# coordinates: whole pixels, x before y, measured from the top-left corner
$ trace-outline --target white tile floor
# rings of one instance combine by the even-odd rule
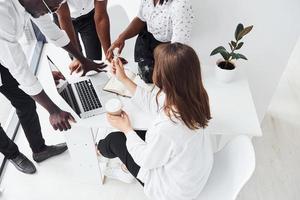
[[[257,160],[256,170],[253,177],[240,194],[238,200],[298,200],[300,197],[300,175],[299,171],[300,159],[300,82],[299,73],[300,75],[300,57],[300,46],[295,52],[274,96],[267,113],[262,123],[263,137],[253,139],[256,152]],[[108,180],[104,186],[94,186],[81,184],[73,177],[76,172],[72,171],[72,167],[69,155],[67,151],[65,154],[36,165],[38,170],[37,174],[31,176],[20,173],[9,163],[1,187],[4,192],[0,196],[1,200],[65,200],[75,200],[98,199],[110,200],[119,199],[141,200],[146,199],[143,193],[142,188],[138,183],[134,184],[124,184],[116,181]],[[49,125],[47,119],[47,114],[43,110],[39,109],[44,136],[49,144],[57,143],[65,140],[64,136],[53,131]],[[30,150],[21,129],[16,140],[21,151],[30,156]]]
[[[262,123],[263,134],[263,138],[254,138],[253,141],[255,148],[257,160],[256,170],[253,177],[240,194],[239,200],[300,200],[300,174],[299,170],[300,160],[300,75],[300,40],[291,57],[287,68],[275,93],[267,113]]]

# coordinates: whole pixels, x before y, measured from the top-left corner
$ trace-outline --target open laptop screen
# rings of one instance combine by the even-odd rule
[[[47,57],[48,61],[52,76],[53,79],[57,88],[58,92],[60,92],[60,88],[67,82],[65,78],[61,72],[58,68],[48,56]]]
[[[56,86],[57,91],[60,95],[65,101],[74,111],[76,113],[79,115],[81,113],[77,102],[73,91],[71,86],[62,74],[60,70],[58,68],[48,56],[47,57],[48,61],[52,76],[54,82]]]

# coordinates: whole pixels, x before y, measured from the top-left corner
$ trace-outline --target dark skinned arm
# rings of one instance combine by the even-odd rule
[[[59,9],[58,9],[56,13],[57,13],[59,24],[61,29],[65,30],[70,39],[71,43],[79,50],[79,45],[77,39],[77,38],[70,14],[70,11],[67,2],[63,4],[62,5]]]
[[[141,32],[144,27],[145,27],[146,23],[141,20],[137,17],[135,17],[126,29],[120,34],[118,38],[111,46],[108,50],[107,52],[107,56],[106,56],[110,61],[113,57],[113,51],[115,48],[119,48],[119,54],[121,53],[123,49],[125,44],[125,40],[129,39],[135,36]]]
[[[95,13],[94,18],[96,26],[97,32],[98,37],[101,42],[104,52],[108,52],[107,51],[111,45],[110,30],[110,22],[109,17],[107,11],[107,0],[103,1],[95,1]]]
[[[71,54],[78,60],[78,64],[75,67],[71,68],[71,75],[75,70],[75,72],[79,73],[78,72],[82,71],[82,76],[85,76],[87,72],[91,71],[92,70],[97,72],[101,72],[105,71],[102,69],[106,67],[107,66],[103,63],[96,63],[84,57],[80,51],[70,42],[68,44],[62,48]]]
[[[47,95],[44,91],[43,89],[39,94],[32,96],[31,97],[48,111],[50,115],[49,118],[49,120],[51,124],[55,130],[59,129],[60,131],[67,130],[71,128],[70,121],[75,122],[75,120],[71,114],[67,112],[63,111],[55,104],[53,102]]]
[[[73,26],[69,8],[67,3],[64,3],[57,11],[58,18],[61,29],[65,30],[67,34],[70,39],[70,43],[64,47],[63,48],[74,56],[73,62],[69,66],[71,73],[83,71],[82,75],[84,76],[89,71],[93,70],[99,72],[103,71],[101,70],[107,65],[101,64],[97,64],[88,59],[85,58],[79,50],[79,45],[77,41],[77,37]]]

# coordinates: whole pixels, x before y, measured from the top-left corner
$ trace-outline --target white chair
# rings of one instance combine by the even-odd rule
[[[253,174],[255,167],[255,154],[253,146],[250,138],[246,136],[242,135],[234,138],[221,150],[215,154],[214,159],[214,165],[211,174],[207,183],[204,189],[196,200],[235,200],[237,196],[243,187]]]

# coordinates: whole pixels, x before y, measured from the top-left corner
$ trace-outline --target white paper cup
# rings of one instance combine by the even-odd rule
[[[112,115],[119,116],[121,115],[122,109],[122,104],[120,100],[116,98],[114,98],[109,100],[108,100],[105,105],[106,112]]]

